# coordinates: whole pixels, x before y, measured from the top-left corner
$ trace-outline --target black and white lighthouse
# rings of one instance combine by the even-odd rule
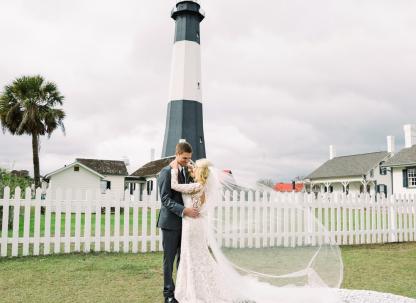
[[[177,1],[176,7],[172,10],[171,17],[175,20],[176,26],[171,72],[168,109],[162,155],[163,158],[171,156],[175,154],[175,148],[180,139],[184,139],[192,145],[193,149],[193,158],[194,160],[206,157],[203,123],[202,88],[201,75],[200,34],[200,23],[204,19],[205,15],[200,6],[199,1],[189,1]]]

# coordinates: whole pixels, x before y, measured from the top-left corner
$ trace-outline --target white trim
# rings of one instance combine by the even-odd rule
[[[77,161],[74,162],[59,169],[46,175],[45,175],[44,179],[49,179],[51,176],[61,172],[72,167],[76,165],[78,165],[82,167],[88,171],[98,176],[103,179],[105,179],[105,176],[102,175],[83,164]]]
[[[383,164],[384,167],[388,167],[401,168],[413,167],[416,166],[416,162],[412,162],[410,163],[405,163],[390,165],[385,165]]]
[[[413,167],[411,168],[406,169],[407,173],[408,187],[409,188],[414,189],[412,188],[416,188],[416,185],[411,185],[410,178],[414,179],[415,177],[416,179],[416,168]],[[410,170],[415,171],[413,172],[414,176],[410,177],[409,174],[410,174]]]

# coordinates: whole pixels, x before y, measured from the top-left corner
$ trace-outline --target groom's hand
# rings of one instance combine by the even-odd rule
[[[185,208],[184,211],[184,216],[190,217],[193,218],[197,218],[199,217],[199,213],[198,209],[192,208]]]

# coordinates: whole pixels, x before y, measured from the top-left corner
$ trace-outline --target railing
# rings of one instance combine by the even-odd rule
[[[181,3],[179,2],[189,1],[194,2],[200,4],[201,4],[201,1],[199,0],[176,0],[176,4]]]
[[[213,205],[213,214],[226,224],[217,226],[217,239],[221,245],[234,248],[291,247],[302,245],[314,245],[331,242],[346,245],[411,241],[416,241],[416,197],[408,195],[375,198],[368,196],[323,195],[316,198],[312,195],[304,194],[268,194],[248,192],[228,192],[222,200]],[[53,195],[49,191],[43,200],[39,188],[33,199],[29,188],[22,194],[18,187],[13,194],[7,187],[0,202],[1,213],[0,252],[1,257],[55,254],[77,252],[121,252],[126,253],[153,252],[162,250],[161,232],[155,227],[160,204],[155,195],[141,197],[137,191],[133,200],[127,191],[125,195],[109,192],[105,195],[88,193],[85,200],[68,198],[73,197],[70,191],[63,192],[58,190]],[[324,230],[312,222],[316,220],[324,225]],[[76,197],[80,197],[81,192],[77,191]]]
[[[201,5],[200,1],[198,0],[176,0],[176,4],[181,3],[179,2],[189,1],[194,2],[200,5]],[[201,7],[199,10],[199,12],[200,14],[205,17],[206,13],[205,12]],[[175,7],[171,10],[171,14],[173,14],[178,11],[178,9],[175,4]]]

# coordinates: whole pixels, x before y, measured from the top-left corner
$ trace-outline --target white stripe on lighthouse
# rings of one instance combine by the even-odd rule
[[[188,100],[202,102],[201,64],[200,43],[184,40],[175,42],[174,45],[172,63],[170,85],[170,101],[179,100]]]

